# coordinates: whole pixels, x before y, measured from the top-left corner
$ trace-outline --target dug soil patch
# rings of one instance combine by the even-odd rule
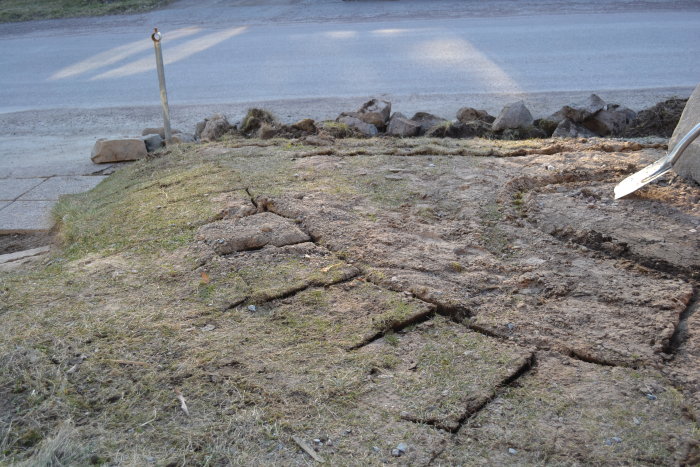
[[[231,139],[203,146],[179,145],[162,154],[122,169],[88,193],[62,198],[56,210],[60,243],[46,260],[0,275],[0,462],[39,462],[49,456],[64,464],[165,465],[209,464],[272,465],[379,465],[576,464],[676,465],[697,463],[700,395],[700,348],[697,293],[700,261],[700,187],[669,177],[615,202],[612,189],[622,178],[664,155],[665,148],[609,139],[504,142],[500,140],[382,139],[341,139],[320,149],[292,140]]]

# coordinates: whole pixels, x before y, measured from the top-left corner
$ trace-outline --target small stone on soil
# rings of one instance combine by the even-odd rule
[[[509,448],[508,451],[508,452],[510,455],[514,455],[517,454],[517,450],[513,448]]]
[[[619,437],[611,437],[613,438],[607,439],[605,440],[605,444],[609,446],[610,446],[614,444],[618,444],[622,442],[622,439]]]
[[[250,305],[247,307],[248,311],[252,312],[256,312],[257,309],[255,305]]]
[[[653,401],[657,400],[657,396],[656,396],[653,394],[647,394],[646,396],[648,400]]]

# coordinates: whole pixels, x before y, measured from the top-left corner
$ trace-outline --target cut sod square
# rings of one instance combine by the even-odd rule
[[[349,265],[324,248],[308,242],[280,247],[268,246],[260,250],[236,253],[225,258],[229,268],[241,276],[249,286],[251,291],[248,301],[257,304],[285,296],[312,286],[325,286],[350,279],[358,273],[357,269]]]
[[[443,317],[437,317],[433,320],[420,324],[408,333],[388,335],[356,351],[365,356],[370,367],[371,389],[362,400],[365,404],[390,411],[404,419],[432,425],[450,431],[456,431],[465,418],[478,410],[494,397],[498,388],[505,385],[530,367],[533,355],[531,350],[481,335]]]
[[[436,461],[436,465],[457,465],[468,459],[479,465],[688,465],[684,460],[690,446],[697,442],[697,425],[683,414],[684,398],[664,377],[654,370],[639,370],[590,364],[553,353],[539,354],[536,367],[467,422],[461,429],[453,442]]]

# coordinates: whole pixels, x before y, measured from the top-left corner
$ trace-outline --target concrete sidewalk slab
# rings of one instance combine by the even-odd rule
[[[0,211],[11,204],[11,202],[9,201],[0,201]]]
[[[87,175],[109,173],[113,170],[114,164],[108,166],[93,164],[89,159],[89,150],[86,157],[89,162],[77,162],[73,161],[57,162],[47,162],[41,165],[13,167],[13,166],[2,167],[2,173],[0,180],[21,178],[42,177],[46,178],[54,176],[83,176]]]
[[[46,231],[52,229],[53,223],[50,214],[51,209],[55,202],[53,201],[15,201],[8,206],[0,210],[0,234],[37,231]]]
[[[35,256],[46,253],[50,252],[50,246],[45,246],[36,248],[33,249],[20,251],[13,253],[2,255],[0,255],[0,264],[16,261],[26,258]]]
[[[43,178],[34,178],[12,179],[0,179],[0,202],[7,201],[11,202],[15,200],[25,193],[42,184],[47,179]]]
[[[48,179],[43,183],[35,187],[21,196],[17,201],[32,201],[57,200],[62,195],[79,193],[87,191],[91,189],[101,182],[106,177],[102,176],[69,176],[71,177],[56,176]]]

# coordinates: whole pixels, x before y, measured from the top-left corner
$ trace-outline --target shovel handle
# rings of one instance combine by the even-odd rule
[[[700,134],[700,123],[698,123],[677,143],[671,152],[668,156],[668,159],[671,165],[675,164],[675,163],[680,157],[684,151]]]

